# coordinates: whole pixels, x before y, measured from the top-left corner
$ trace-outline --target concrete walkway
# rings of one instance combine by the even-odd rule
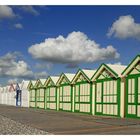
[[[36,109],[26,108],[13,107],[11,106],[0,105],[0,115],[7,117],[17,122],[31,126],[31,127],[46,131],[52,134],[57,134],[62,135],[71,134],[75,135],[76,134],[140,134],[140,120],[138,119],[124,119],[108,117],[100,117],[89,115],[82,114],[78,113],[73,113],[57,111],[52,111]]]

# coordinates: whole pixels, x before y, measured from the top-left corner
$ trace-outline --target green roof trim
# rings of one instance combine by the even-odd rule
[[[140,54],[136,56],[129,64],[124,70],[122,73],[122,76],[126,71],[131,65],[131,63],[132,65],[134,61],[139,57],[140,57]]]
[[[71,81],[69,80],[65,74],[65,73],[62,72],[56,84],[57,86],[58,84],[58,83],[61,77],[64,76],[67,80],[70,85]]]
[[[118,74],[108,66],[104,63],[102,63],[99,67],[95,73],[92,77],[91,80],[93,79],[96,74],[101,68],[102,66],[112,73],[117,79],[118,75]]]
[[[40,79],[37,79],[36,83],[34,87],[37,88],[40,86],[38,85],[42,85],[39,87],[44,87],[44,86],[41,81]]]
[[[27,89],[30,89],[35,88],[32,83],[32,80],[30,80],[29,85],[28,83]]]
[[[88,82],[89,81],[90,82],[91,81],[88,77],[84,72],[84,71],[81,70],[83,69],[79,69],[76,73],[71,82],[72,84],[74,80],[78,73],[80,72],[84,75]]]
[[[50,79],[54,85],[55,87],[56,85],[52,79],[51,76],[47,76],[49,77],[47,78],[45,84],[44,82],[44,86],[46,86],[46,82]]]
[[[30,89],[30,85],[32,84],[30,79],[28,86],[27,85],[27,89]]]
[[[115,76],[117,79],[118,75],[118,74],[108,66],[109,65],[104,64]]]

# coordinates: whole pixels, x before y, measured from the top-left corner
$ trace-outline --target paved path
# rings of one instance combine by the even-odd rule
[[[31,127],[39,129],[48,132],[52,134],[58,134],[62,135],[69,134],[116,134],[140,134],[140,120],[138,119],[125,119],[106,117],[100,117],[89,115],[82,114],[78,113],[73,113],[57,111],[52,111],[36,109],[26,108],[21,108],[9,106],[0,105],[0,115],[7,117],[17,122],[31,126]]]

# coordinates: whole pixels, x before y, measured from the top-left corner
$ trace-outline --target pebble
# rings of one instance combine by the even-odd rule
[[[48,135],[49,133],[35,128],[25,125],[10,119],[5,117],[1,115],[0,116],[0,135]]]

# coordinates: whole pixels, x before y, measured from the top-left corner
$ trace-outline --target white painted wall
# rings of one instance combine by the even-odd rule
[[[93,83],[92,86],[92,115],[95,115],[95,83]]]
[[[125,80],[123,77],[121,80],[121,85],[120,90],[121,88],[120,93],[120,115],[123,119],[125,115]]]

